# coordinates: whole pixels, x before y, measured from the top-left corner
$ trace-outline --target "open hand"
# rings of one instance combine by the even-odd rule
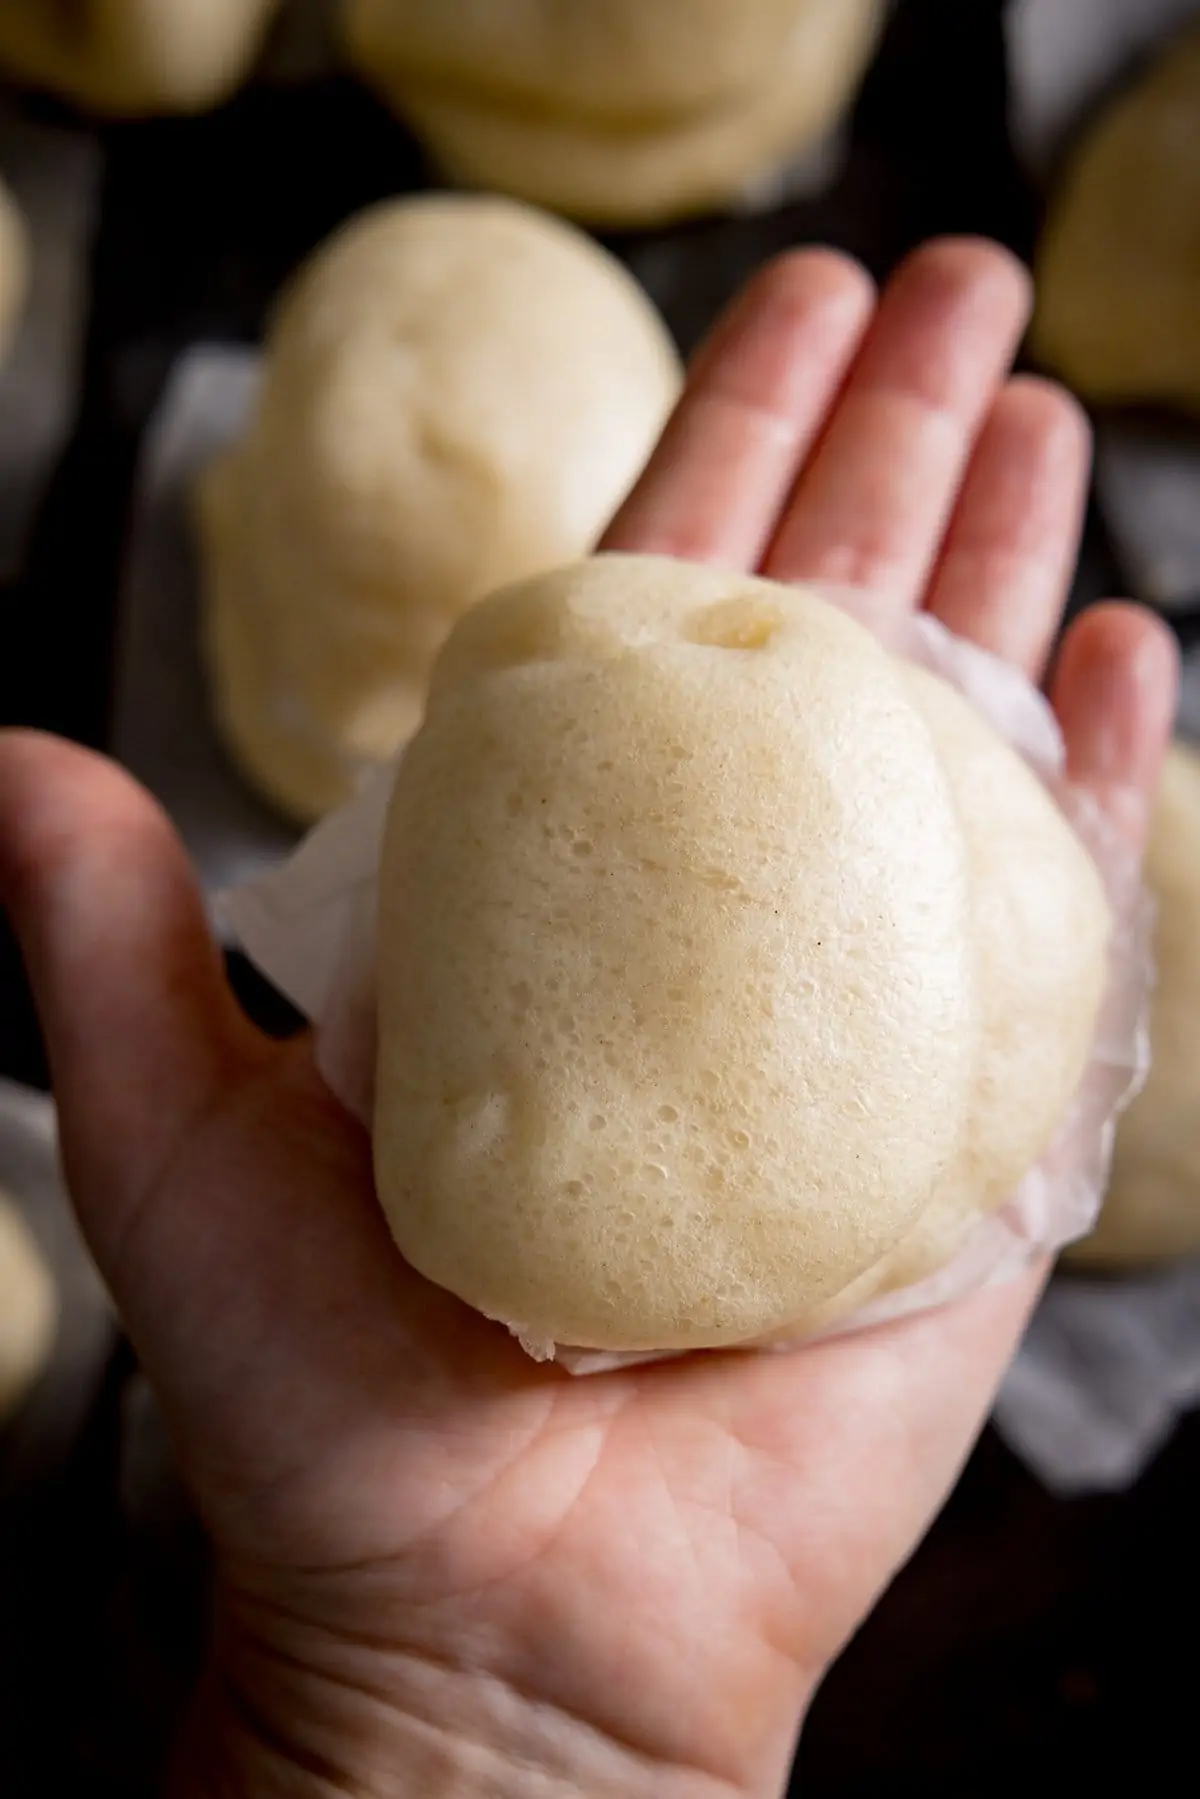
[[[800,1716],[821,1675],[928,1523],[965,1457],[1035,1298],[1039,1272],[929,1315],[790,1355],[714,1355],[578,1381],[530,1362],[502,1332],[411,1273],[394,1250],[373,1193],[369,1141],[317,1078],[307,1039],[276,1046],[248,1025],[228,991],[188,863],[166,819],[127,777],[99,758],[42,736],[0,735],[0,896],[20,936],[48,1045],[69,1181],[86,1234],[168,1417],[184,1471],[217,1548],[219,1600],[210,1671],[176,1773],[180,1794],[560,1795],[767,1796],[782,1790]],[[1075,556],[1089,458],[1086,422],[1063,392],[1007,373],[1027,315],[1027,282],[1006,254],[974,242],[941,242],[915,254],[878,299],[861,269],[832,252],[798,251],[763,270],[703,347],[653,463],[611,528],[606,547],[680,554],[795,580],[820,578],[869,586],[899,608],[920,606],[1040,679],[1054,641]],[[1165,630],[1135,608],[1096,607],[1068,631],[1050,687],[1073,769],[1137,844],[1173,711],[1174,652]]]

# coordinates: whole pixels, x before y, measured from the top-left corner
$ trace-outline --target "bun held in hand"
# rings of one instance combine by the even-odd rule
[[[403,757],[390,806],[380,879],[379,1028],[375,1145],[378,1190],[400,1250],[421,1273],[515,1330],[535,1355],[562,1345],[618,1351],[697,1349],[805,1334],[871,1296],[942,1266],[981,1215],[1000,1204],[1047,1147],[1080,1085],[1107,976],[1108,905],[1094,865],[1035,774],[942,680],[891,656],[866,629],[813,592],[657,557],[600,556],[496,593],[460,622],[437,663],[425,722]]]

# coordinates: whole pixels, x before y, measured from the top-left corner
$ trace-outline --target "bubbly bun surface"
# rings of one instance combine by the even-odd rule
[[[547,1352],[553,1343],[612,1350],[712,1348],[802,1330],[837,1313],[840,1298],[884,1287],[900,1264],[943,1259],[1044,1148],[1079,1082],[1104,981],[1108,915],[1099,879],[1081,846],[1025,766],[938,682],[891,658],[866,630],[814,593],[658,557],[600,556],[495,594],[462,620],[438,661],[426,719],[400,766],[387,827],[380,884],[379,1063],[375,1128],[377,1188],[399,1247],[418,1270]],[[985,847],[985,810],[998,808],[1017,850],[1048,860],[1041,877],[1018,872],[998,899],[1008,860]],[[1053,939],[1027,968],[1012,960],[1045,927]]]

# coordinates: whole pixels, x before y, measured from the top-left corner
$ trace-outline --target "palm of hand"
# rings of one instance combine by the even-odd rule
[[[176,1273],[148,1287],[142,1330],[161,1346],[157,1374],[194,1488],[222,1553],[240,1626],[253,1645],[284,1636],[321,1677],[366,1680],[375,1659],[393,1676],[464,1657],[473,1677],[532,1694],[569,1718],[585,1716],[646,1763],[682,1766],[703,1739],[706,1773],[740,1782],[748,1719],[762,1711],[774,1753],[786,1753],[798,1703],[910,1542],[978,1419],[981,1398],[970,1382],[944,1393],[945,1364],[1004,1352],[1016,1327],[1012,1297],[792,1357],[724,1355],[576,1380],[534,1364],[498,1330],[413,1275],[393,1253],[374,1195],[366,1135],[335,1105],[300,1044],[275,1055],[236,1086],[171,1161],[165,1186],[145,1199],[122,1259],[122,1284],[141,1287],[140,1262]],[[249,1192],[262,1196],[253,1225],[272,1278],[247,1287],[226,1249]],[[913,1404],[923,1387],[938,1401],[926,1417]],[[545,1650],[565,1640],[576,1647],[569,1659]]]
[[[69,1174],[91,1240],[164,1404],[223,1568],[228,1680],[276,1758],[336,1771],[332,1741],[402,1729],[482,1743],[520,1767],[589,1769],[586,1791],[769,1791],[782,1780],[798,1712],[821,1672],[899,1562],[953,1477],[1024,1321],[1038,1276],[893,1328],[783,1356],[721,1355],[579,1380],[533,1365],[502,1333],[414,1276],[393,1251],[373,1194],[368,1141],[317,1079],[307,1044],[265,1045],[233,1011],[179,849],[146,800],[112,771],[64,747],[22,737],[4,746],[0,881],[29,962],[51,1052]],[[865,278],[839,259],[808,252],[761,277],[698,359],[683,405],[608,542],[761,568],[781,578],[860,579],[1040,673],[1060,612],[1085,478],[1086,437],[1069,402],[1041,384],[1003,379],[1024,316],[1025,287],[1006,260],[977,246],[947,245],[916,257],[875,310]],[[1107,607],[1074,628],[1053,688],[1074,771],[1137,836],[1171,713],[1171,651],[1147,619]]]

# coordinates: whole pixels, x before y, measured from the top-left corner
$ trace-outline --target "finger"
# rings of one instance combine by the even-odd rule
[[[1078,550],[1090,465],[1090,430],[1085,413],[1075,400],[1055,384],[1030,377],[1017,377],[1001,391],[978,439],[930,590],[927,606],[949,628],[1039,679],[1059,624]]]
[[[1143,608],[1114,601],[1090,608],[1076,620],[1064,637],[1049,694],[1064,734],[1070,776],[1095,797],[1115,824],[1137,848],[1142,845],[1175,712],[1178,681],[1178,654],[1173,636],[1164,624]]]
[[[936,556],[976,434],[1019,341],[1029,310],[1029,280],[1021,266],[1000,248],[968,240],[946,240],[917,251],[891,280],[821,445],[798,482],[766,560],[765,573],[783,581],[818,580],[866,588],[898,605],[916,605]]]
[[[255,1052],[259,1039],[235,1007],[185,854],[165,817],[133,780],[96,755],[39,733],[0,732],[0,897],[22,949],[46,1043],[68,1170],[86,1229],[102,1266],[127,1227],[128,1216],[187,1126]]]
[[[693,362],[685,391],[644,474],[605,535],[601,549],[663,554],[743,568],[755,568],[773,531],[798,466],[816,436],[870,317],[875,294],[868,275],[851,259],[822,249],[791,253],[767,265],[740,296]]]

